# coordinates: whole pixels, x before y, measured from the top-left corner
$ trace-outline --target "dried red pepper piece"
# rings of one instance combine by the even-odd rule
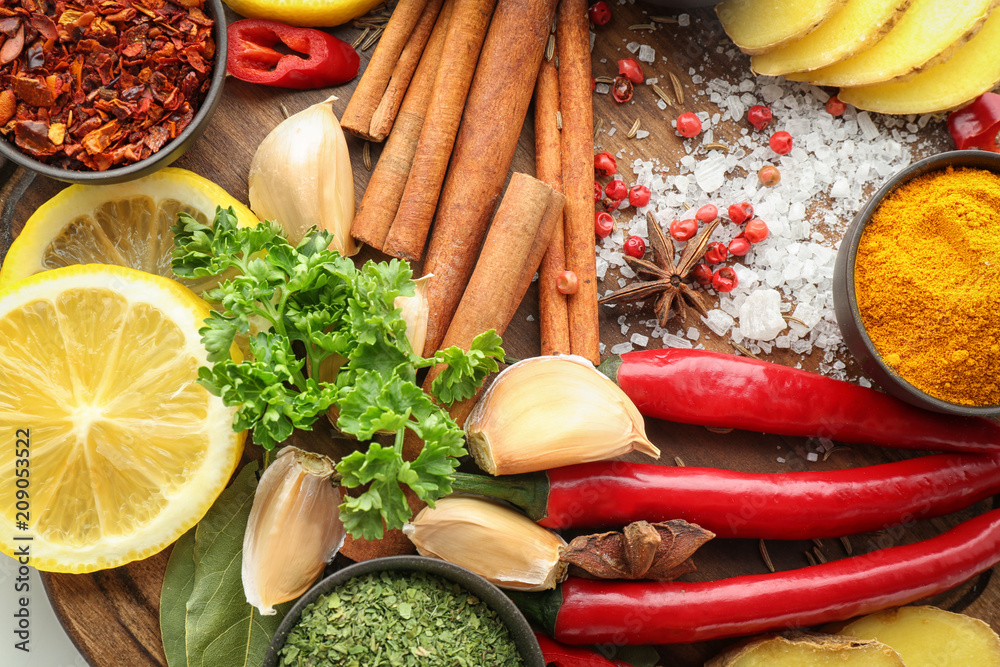
[[[260,19],[244,19],[228,25],[229,52],[227,64],[228,70],[235,77],[248,82],[287,88],[308,89],[337,85],[349,81],[357,75],[360,59],[355,49],[345,42],[320,30],[294,27],[276,21]],[[280,45],[297,53],[283,53],[276,49]]]
[[[978,148],[989,151],[1000,152],[997,139],[1000,132],[1000,94],[988,92],[982,95],[969,105],[950,114],[947,121],[948,127],[957,149]]]
[[[144,160],[182,132],[191,123],[208,90],[216,50],[212,32],[214,21],[203,12],[204,0],[48,0],[12,0],[0,8],[0,133],[30,156],[59,168],[100,170]]]

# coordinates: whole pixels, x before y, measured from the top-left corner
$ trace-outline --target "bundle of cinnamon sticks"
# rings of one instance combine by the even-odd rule
[[[344,114],[342,124],[345,130],[371,141],[387,140],[353,222],[352,236],[391,255],[422,264],[423,272],[434,276],[429,285],[430,316],[424,354],[429,355],[446,344],[470,345],[453,331],[471,332],[474,327],[505,329],[538,266],[542,353],[575,353],[599,363],[597,294],[593,223],[593,127],[589,27],[586,0],[400,0]],[[536,175],[553,192],[565,194],[565,203],[533,262],[495,250],[514,236],[535,241],[543,233],[524,226],[540,223],[552,201],[538,194],[538,183],[515,175],[503,200],[528,211],[519,229],[487,234],[502,218],[497,210],[533,93],[535,97]],[[578,277],[579,291],[570,295],[559,293],[555,280],[568,269]],[[471,281],[474,272],[489,276],[511,275],[519,270],[514,284],[486,281],[488,288]],[[476,292],[474,306],[460,307],[469,291]],[[491,312],[489,327],[476,311]],[[507,304],[513,292],[519,301]]]

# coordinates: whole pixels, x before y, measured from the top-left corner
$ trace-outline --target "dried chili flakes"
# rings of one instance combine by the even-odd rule
[[[146,159],[188,127],[208,91],[216,47],[212,34],[213,20],[203,12],[204,0],[13,0],[0,4],[0,133],[30,156],[55,167],[73,170],[104,170]]]

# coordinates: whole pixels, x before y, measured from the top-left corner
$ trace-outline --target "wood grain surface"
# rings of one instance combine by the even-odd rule
[[[722,75],[735,82],[750,75],[748,58],[731,60],[714,48],[728,43],[710,11],[698,10],[690,27],[663,24],[654,32],[630,30],[629,25],[649,23],[649,15],[673,16],[668,10],[612,3],[615,17],[611,25],[598,31],[593,57],[594,75],[616,75],[616,61],[628,55],[624,45],[632,40],[655,46],[658,62],[650,67],[672,97],[668,73],[674,73],[687,91],[683,108],[657,109],[651,89],[637,85],[636,103],[617,106],[607,94],[595,96],[595,117],[620,129],[613,137],[602,136],[600,144],[613,153],[625,147],[631,157],[658,158],[669,167],[684,155],[684,148],[668,124],[680,111],[717,109],[696,94],[687,71],[693,66],[706,79]],[[168,550],[156,556],[115,569],[87,575],[45,574],[43,578],[57,615],[92,666],[149,667],[166,665],[158,627],[158,603]],[[827,459],[809,463],[806,456],[817,449],[815,441],[745,432],[715,433],[701,427],[647,420],[648,435],[663,450],[662,464],[674,465],[677,457],[687,465],[720,467],[745,471],[817,470],[847,468],[901,459],[912,453],[838,443]],[[206,133],[177,164],[218,182],[240,200],[247,202],[247,173],[254,150],[267,133],[283,119],[282,105],[291,114],[322,100],[332,91],[291,92],[229,80],[221,103]],[[0,193],[4,224],[0,228],[0,255],[34,209],[66,185],[0,165],[0,178],[6,177]],[[698,572],[686,577],[691,580],[706,580],[767,571],[757,540],[714,540],[696,554]],[[849,545],[854,554],[928,537],[992,506],[992,499],[957,515],[888,527],[878,533],[850,537]],[[988,572],[932,602],[982,618],[1000,631],[1000,585]],[[537,291],[532,288],[505,336],[508,355],[521,358],[538,354]],[[845,558],[847,544],[837,539],[820,542],[767,542],[767,548],[776,570],[807,566],[806,552],[820,552],[825,559]],[[734,640],[722,640],[703,644],[658,647],[662,665],[697,666]],[[334,452],[339,449],[327,424],[320,421],[315,432],[295,434],[298,445]],[[513,169],[534,174],[533,138],[530,113],[515,156]],[[370,173],[362,165],[362,142],[349,137],[359,202]],[[601,311],[602,340],[610,346],[622,339],[616,319],[621,312]],[[935,151],[949,146],[940,123],[933,123],[921,132]],[[816,370],[819,360],[786,353],[769,356],[770,360]],[[628,140],[625,134],[637,117],[652,134],[642,141]],[[337,115],[341,115],[356,81],[335,90]],[[705,346],[729,353],[735,352],[725,340],[713,335]],[[350,42],[360,31],[347,26],[334,32]],[[728,138],[724,128],[716,132],[716,141],[735,138],[739,130],[735,123]],[[383,258],[365,248],[356,259]],[[637,311],[629,317],[642,321],[652,315]],[[363,67],[372,53],[362,53]]]

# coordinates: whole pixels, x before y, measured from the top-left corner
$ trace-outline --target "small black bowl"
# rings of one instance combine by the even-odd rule
[[[207,13],[214,19],[213,36],[216,46],[215,64],[211,76],[210,88],[190,124],[175,138],[145,159],[126,166],[112,168],[102,171],[60,169],[46,164],[22,152],[16,145],[0,136],[0,154],[19,165],[48,177],[65,182],[84,184],[114,184],[140,178],[169,165],[182,156],[204,132],[221,98],[226,75],[227,43],[226,21],[222,0],[206,0]]]
[[[526,667],[544,667],[543,657],[538,643],[529,624],[521,612],[501,590],[480,576],[463,567],[438,559],[413,555],[378,558],[357,563],[344,568],[324,578],[301,597],[284,618],[272,640],[264,661],[264,667],[277,667],[281,650],[291,629],[298,621],[305,607],[330,590],[357,576],[386,571],[419,572],[435,575],[459,584],[485,602],[499,617],[506,626]]]
[[[941,413],[983,417],[1000,415],[1000,405],[973,406],[952,403],[927,394],[900,376],[885,363],[866,332],[856,301],[854,271],[859,243],[866,225],[883,200],[900,186],[918,177],[950,167],[984,169],[1000,174],[1000,154],[976,150],[946,152],[915,162],[895,175],[881,187],[855,217],[846,232],[837,255],[833,279],[833,294],[836,317],[846,345],[866,374],[891,395],[918,407]]]

